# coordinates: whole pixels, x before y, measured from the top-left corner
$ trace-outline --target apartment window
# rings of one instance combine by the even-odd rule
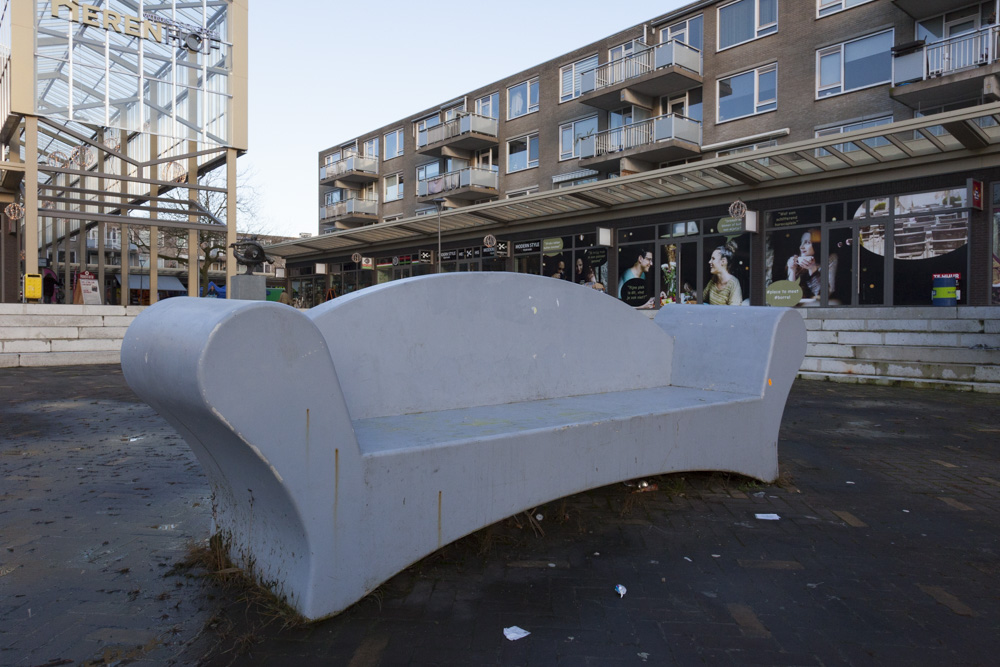
[[[776,64],[770,65],[719,80],[718,85],[718,122],[723,122],[769,111],[776,109],[776,88],[777,84],[776,71]]]
[[[893,29],[869,36],[822,49],[817,52],[817,99],[890,82],[892,71],[891,49],[893,44]]]
[[[440,162],[433,162],[427,164],[421,165],[416,168],[416,178],[418,181],[433,178],[440,175]]]
[[[560,160],[564,160],[579,157],[579,142],[580,138],[597,133],[598,126],[598,120],[596,115],[561,125],[559,129],[560,153]]]
[[[379,155],[379,142],[378,138],[372,138],[363,142],[363,156],[377,158]]]
[[[499,93],[493,93],[477,99],[475,105],[475,114],[494,119],[498,118]],[[536,89],[536,104],[537,102],[537,87]]]
[[[815,135],[817,138],[845,133],[875,127],[892,123],[894,118],[890,115],[869,120],[855,122],[816,131]],[[873,148],[890,144],[884,137],[876,137],[864,140],[865,144]],[[842,144],[837,144],[832,147],[840,152],[848,152],[860,150],[852,141]],[[816,157],[831,155],[828,151],[819,148],[816,152]]]
[[[507,172],[511,173],[539,166],[539,161],[538,152],[539,140],[537,132],[529,135],[511,140],[507,142]]]
[[[427,207],[419,208],[415,210],[415,216],[419,217],[422,216],[432,215],[437,213],[437,206]]]
[[[598,176],[588,176],[580,178],[568,180],[559,182],[556,186],[556,188],[562,188],[571,187],[584,184],[596,182],[599,180]],[[608,179],[618,177],[618,174],[608,174]]]
[[[777,140],[773,139],[766,141],[743,145],[723,150],[717,152],[717,157],[722,157],[756,151],[772,147],[777,146]]]
[[[598,64],[598,55],[594,55],[571,64],[560,68],[560,102],[568,101],[580,96],[581,92],[581,78],[583,74],[596,68]]]
[[[635,51],[635,40],[632,40],[623,44],[613,47],[609,51],[609,61],[613,61],[634,55]]]
[[[817,16],[822,17],[848,9],[858,5],[865,4],[873,0],[817,0]]]
[[[386,160],[403,155],[403,129],[397,129],[384,135],[385,152],[384,160]]]
[[[699,16],[674,24],[660,31],[660,42],[664,43],[671,40],[675,40],[701,50],[703,46],[703,15]]]
[[[325,193],[325,205],[331,205],[343,201],[349,198],[346,189],[338,188]]]
[[[381,220],[384,223],[394,222],[399,220],[403,217],[400,213],[399,215],[386,216]]]
[[[404,192],[404,180],[402,172],[385,177],[384,182],[384,201],[387,202],[402,199]]]
[[[507,116],[508,120],[538,111],[539,107],[539,81],[537,77],[508,88],[508,112]]]
[[[778,28],[777,0],[736,0],[738,1],[720,7],[718,11],[719,22],[718,49],[721,50],[765,36],[776,32]]]
[[[538,186],[533,186],[526,188],[522,189],[508,192],[505,198],[509,199],[527,196],[534,194],[536,194],[539,190]]]

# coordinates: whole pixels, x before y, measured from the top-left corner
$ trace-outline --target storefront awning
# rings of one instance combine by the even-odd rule
[[[766,190],[782,186],[799,186],[804,191],[815,190],[818,181],[845,177],[838,187],[850,187],[851,179],[911,167],[931,166],[939,172],[944,162],[973,158],[981,161],[1000,152],[1000,102],[974,107],[722,157],[510,199],[505,199],[446,211],[440,215],[411,217],[266,246],[267,253],[295,260],[358,252],[365,254],[372,248],[427,243],[438,238],[501,229],[508,233],[520,225],[577,221],[586,216],[607,220],[610,214],[643,215],[657,205],[687,203],[704,206],[709,197],[733,200],[752,191],[755,198],[767,196]],[[829,180],[819,187],[831,187]]]
[[[157,278],[157,290],[161,292],[187,292],[187,288],[177,277],[168,275],[159,275]],[[150,278],[148,274],[136,275],[129,274],[129,289],[139,290],[140,289],[150,289]],[[117,282],[121,285],[121,275],[116,275]]]

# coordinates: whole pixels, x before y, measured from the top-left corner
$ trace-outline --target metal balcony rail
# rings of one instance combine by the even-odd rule
[[[998,26],[991,26],[972,33],[948,39],[925,47],[925,78],[941,76],[963,69],[993,62],[996,58]]]
[[[955,72],[995,62],[1000,56],[998,41],[1000,37],[1000,26],[988,26],[976,31],[920,47],[920,41],[907,46],[893,56],[893,81],[895,85],[945,76]]]
[[[362,172],[374,175],[378,175],[378,158],[352,154],[336,162],[321,167],[320,172],[320,179],[323,180],[339,176],[349,172]]]
[[[619,127],[603,131],[590,136],[579,138],[577,150],[581,158],[594,157],[654,144],[660,141],[672,139],[681,139],[701,146],[701,123],[679,114],[667,114]]]
[[[419,130],[417,138],[417,148],[472,132],[494,137],[498,136],[498,121],[492,118],[471,113],[467,113],[435,126]]]
[[[353,215],[377,215],[377,199],[350,198],[345,200],[322,206],[320,212],[320,217],[325,220],[337,219]]]
[[[498,189],[498,172],[489,168],[469,167],[417,181],[417,196],[421,197],[434,195],[466,187],[479,187],[493,189]]]
[[[581,89],[584,93],[615,85],[667,66],[679,66],[702,75],[701,50],[676,40],[670,40],[652,47],[637,41],[637,52],[598,66],[594,71],[581,74]]]

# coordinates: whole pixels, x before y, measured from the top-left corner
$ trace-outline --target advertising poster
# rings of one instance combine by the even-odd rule
[[[618,264],[620,272],[617,288],[617,294],[620,299],[629,305],[638,308],[652,308],[656,305],[653,293],[653,275],[652,271],[653,259],[652,246],[636,245],[619,248],[618,257]]]
[[[596,247],[583,250],[576,250],[574,266],[574,282],[607,293],[608,271],[608,249],[604,247]]]
[[[702,302],[709,305],[749,305],[750,259],[749,253],[750,235],[745,233],[738,236],[715,236],[705,237],[703,245],[704,265],[706,272]]]

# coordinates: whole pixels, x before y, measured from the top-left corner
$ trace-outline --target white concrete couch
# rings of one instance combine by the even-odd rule
[[[341,611],[414,562],[450,542],[518,512],[581,491],[643,476],[690,470],[732,471],[770,482],[778,476],[777,435],[785,401],[806,347],[802,317],[782,308],[669,306],[653,320],[605,294],[556,279],[507,273],[462,273],[419,277],[368,288],[304,312],[276,303],[173,298],[146,309],[129,328],[122,349],[122,366],[130,386],[181,432],[204,466],[213,490],[214,527],[227,539],[233,559],[310,620]]]

